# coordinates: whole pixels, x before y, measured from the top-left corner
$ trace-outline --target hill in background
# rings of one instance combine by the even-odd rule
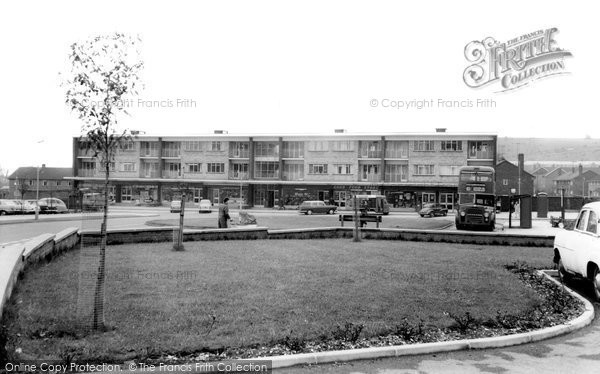
[[[537,161],[544,165],[561,164],[568,165],[581,162],[585,165],[593,163],[600,164],[600,139],[588,138],[584,139],[526,138],[498,137],[498,159],[504,158],[512,162],[516,162],[518,153],[524,153],[526,164],[530,165]]]

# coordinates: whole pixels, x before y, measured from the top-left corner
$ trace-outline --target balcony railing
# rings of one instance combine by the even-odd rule
[[[362,175],[361,177],[361,181],[376,182],[380,182],[380,174],[368,174],[366,175]]]
[[[278,179],[279,177],[279,171],[274,171],[264,172],[256,171],[255,174],[255,178],[260,179]]]
[[[158,157],[158,150],[148,150],[142,149],[140,153],[140,157]]]
[[[380,150],[361,150],[360,154],[360,158],[381,158],[382,156],[382,151]]]
[[[229,179],[242,180],[247,180],[249,176],[249,173],[247,172],[230,172],[229,175]]]
[[[249,152],[246,148],[246,150],[230,150],[229,158],[249,158]]]
[[[96,174],[96,170],[94,169],[81,169],[78,171],[78,175],[84,177],[91,177],[95,175]]]
[[[143,178],[158,178],[159,176],[159,175],[158,171],[143,171],[140,173],[140,177]]]
[[[406,174],[394,174],[386,173],[385,177],[385,181],[388,182],[405,182],[408,180]]]
[[[180,172],[176,171],[163,171],[163,173],[162,177],[171,179],[180,178],[181,176]]]

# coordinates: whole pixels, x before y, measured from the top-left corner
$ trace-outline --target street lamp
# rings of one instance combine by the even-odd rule
[[[40,169],[46,168],[45,167],[45,164],[42,164],[41,168],[38,165],[36,168],[36,203],[35,216],[35,220],[38,220],[39,218],[39,181]]]

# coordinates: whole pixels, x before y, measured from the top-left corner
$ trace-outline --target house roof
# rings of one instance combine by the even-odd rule
[[[565,168],[561,167],[557,167],[553,169],[543,176],[547,177],[556,172],[560,171],[562,173],[566,172]]]
[[[506,163],[507,164],[512,167],[518,169],[518,166],[507,160],[503,160],[496,164],[496,168]],[[535,176],[528,172],[524,170],[522,171],[527,175],[528,175],[533,178],[535,178]]]
[[[73,172],[72,168],[50,167],[44,167],[40,169],[40,179],[50,180],[54,180],[56,179],[61,180],[66,177],[73,177]],[[37,179],[37,167],[21,167],[16,170],[9,176],[9,180],[22,179]]]
[[[564,181],[572,180],[580,176],[579,171],[574,171],[576,172],[571,172],[564,174],[561,175],[553,180]],[[598,168],[594,168],[592,169],[585,169],[583,170],[583,174],[588,174],[586,175],[592,174],[597,177],[600,178],[600,169]]]

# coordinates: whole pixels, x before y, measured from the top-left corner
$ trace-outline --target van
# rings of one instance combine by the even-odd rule
[[[359,209],[364,209],[368,212],[373,213],[388,215],[390,211],[390,206],[385,196],[383,195],[368,195],[355,195],[358,201],[358,205]],[[354,197],[351,197],[346,200],[345,210],[354,210]]]

